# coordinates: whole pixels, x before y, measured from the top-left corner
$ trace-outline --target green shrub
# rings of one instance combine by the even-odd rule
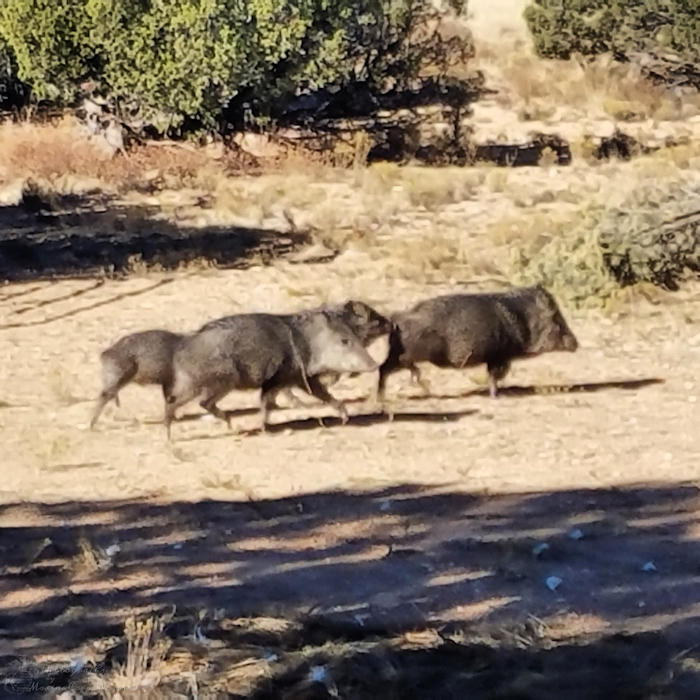
[[[19,77],[31,86],[35,97],[59,102],[70,98],[76,83],[87,74],[91,54],[88,40],[89,28],[83,0],[4,0],[0,7],[0,34],[10,47],[17,62]]]
[[[103,95],[111,98],[125,119],[153,124],[159,131],[177,131],[187,120],[211,129],[233,103],[240,110],[245,102],[257,119],[274,118],[285,101],[302,87],[312,89],[362,80],[380,86],[389,78],[405,80],[415,76],[429,63],[443,68],[458,49],[466,55],[472,47],[468,40],[444,42],[435,33],[423,31],[438,16],[429,0],[247,0],[4,0],[0,12],[0,31],[16,55],[20,77],[31,85],[37,97],[58,102],[71,102],[80,95],[80,84],[88,78],[96,82]],[[455,11],[466,9],[466,0],[451,0]]]
[[[29,92],[28,87],[19,80],[17,66],[13,53],[8,45],[0,35],[0,110],[9,109],[15,107],[19,107],[26,103],[29,96]]]
[[[602,306],[623,288],[634,284],[648,283],[663,289],[676,290],[685,279],[700,275],[700,191],[694,191],[682,183],[638,187],[621,205],[607,207],[595,206],[581,208],[577,215],[578,223],[544,235],[512,250],[511,273],[514,281],[523,284],[543,283],[558,296],[577,306]]]
[[[534,40],[536,50],[541,56],[566,59],[575,53],[589,55],[610,52],[619,58],[628,58],[636,53],[657,50],[671,50],[683,60],[697,64],[700,47],[700,14],[697,0],[534,0],[525,10],[525,18]]]

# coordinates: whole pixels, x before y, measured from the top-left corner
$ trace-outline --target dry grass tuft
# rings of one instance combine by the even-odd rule
[[[121,693],[148,693],[154,691],[161,682],[161,671],[172,642],[164,633],[164,620],[159,617],[151,617],[139,622],[133,617],[129,617],[125,624],[125,635],[127,643],[127,655],[124,664],[117,664],[113,671],[105,676],[94,677],[94,684],[103,698],[112,698]]]
[[[104,571],[110,568],[112,564],[112,559],[102,548],[92,542],[82,534],[77,541],[78,552],[73,559],[70,566],[73,575],[79,578],[87,578],[101,571]]]
[[[682,120],[700,113],[700,96],[691,93],[682,95],[665,86],[653,84],[643,76],[639,67],[632,63],[622,64],[606,54],[590,60],[579,57],[563,60],[542,59],[534,55],[527,41],[519,40],[506,50],[500,42],[483,42],[478,46],[477,61],[502,87],[499,100],[503,106],[515,110],[524,121],[553,121],[574,117],[605,118],[622,121],[661,120]]]
[[[15,123],[9,122],[0,123],[0,185],[19,179],[45,182],[63,194],[84,192],[99,186],[125,191],[132,189],[148,189],[155,190],[170,186],[186,186],[212,177],[218,178],[236,170],[238,165],[234,155],[191,146],[166,144],[158,146],[136,145],[126,154],[113,156],[86,132],[75,118],[67,116],[53,122],[38,124],[26,122]]]

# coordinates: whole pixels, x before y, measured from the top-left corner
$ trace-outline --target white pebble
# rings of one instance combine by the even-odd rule
[[[563,581],[562,579],[556,576],[549,576],[545,581],[546,586],[552,591],[555,591],[560,585]]]

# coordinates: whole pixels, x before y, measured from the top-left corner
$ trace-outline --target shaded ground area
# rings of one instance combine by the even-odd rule
[[[223,267],[246,267],[251,258],[266,260],[288,253],[307,240],[302,234],[263,229],[217,226],[197,227],[179,226],[165,220],[159,207],[143,205],[128,205],[106,194],[82,195],[54,195],[50,198],[26,192],[20,204],[0,207],[0,279],[14,281],[89,275],[99,272],[107,274],[125,272],[138,263],[157,264],[166,269],[199,259],[213,262]]]
[[[591,489],[492,496],[408,484],[367,492],[327,492],[276,499],[163,503],[141,501],[7,505],[0,508],[2,577],[0,585],[0,670],[7,688],[32,676],[44,685],[85,687],[90,672],[108,675],[116,663],[125,661],[124,621],[131,615],[162,615],[168,651],[150,661],[168,688],[186,690],[193,674],[199,686],[255,698],[348,697],[572,697],[624,697],[694,697],[700,690],[700,655],[696,634],[700,613],[699,489],[689,486]],[[554,591],[545,584],[552,575],[562,580]]]

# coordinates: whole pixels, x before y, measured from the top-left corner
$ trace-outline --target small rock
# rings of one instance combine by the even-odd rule
[[[72,658],[70,664],[70,669],[72,674],[77,674],[81,672],[84,668],[86,664],[85,659],[81,656]]]
[[[657,568],[653,562],[654,561],[647,561],[642,567],[642,571],[647,572],[656,572]]]
[[[583,532],[578,528],[575,528],[568,533],[569,538],[575,540],[579,540],[583,538],[584,536]]]
[[[181,543],[179,543],[174,545],[173,544],[173,549],[176,550],[181,550],[183,546]]]
[[[327,679],[327,672],[325,666],[312,666],[309,673],[309,678],[312,682],[316,682],[325,683]]]
[[[550,576],[545,580],[545,584],[551,591],[555,591],[561,584],[563,582],[562,579],[556,576]]]
[[[544,552],[550,549],[549,543],[542,542],[533,547],[532,554],[537,557]]]

